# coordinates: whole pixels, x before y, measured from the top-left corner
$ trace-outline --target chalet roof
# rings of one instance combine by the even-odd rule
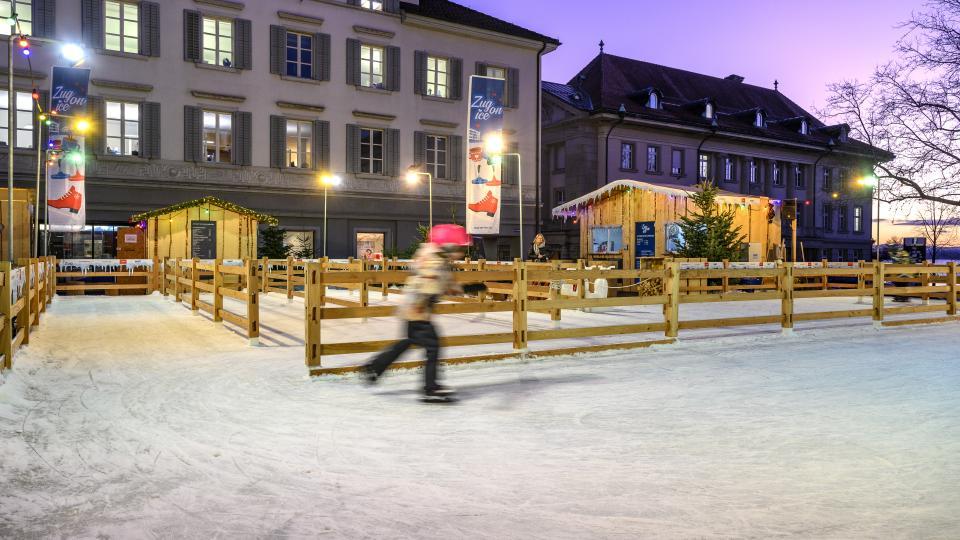
[[[549,43],[555,45],[561,45],[559,40],[536,32],[455,3],[448,0],[419,0],[418,4],[401,2],[401,8],[403,12],[454,23],[522,38]]]
[[[569,93],[573,88],[589,97],[590,114],[616,113],[622,103],[626,107],[628,117],[709,129],[713,122],[685,105],[709,98],[715,107],[718,132],[743,135],[776,141],[827,147],[832,138],[834,150],[852,152],[886,161],[895,157],[888,152],[851,138],[843,142],[821,121],[777,90],[745,83],[735,78],[721,78],[604,53],[600,53],[565,85],[544,82],[542,90],[569,103]],[[660,109],[647,108],[645,94],[655,88],[662,96]],[[809,123],[808,135],[801,134],[793,123],[780,120],[807,118]],[[768,121],[768,126],[760,127],[752,125],[756,110],[762,110]]]
[[[634,189],[669,195],[675,197],[687,198],[698,190],[695,186],[664,185],[660,183],[656,184],[639,181],[623,179],[611,182],[598,189],[553,208],[552,217],[569,217],[577,214],[578,209],[582,207],[609,196],[616,192]],[[745,203],[751,205],[766,203],[766,197],[751,196],[724,190],[718,190],[718,199],[725,203]]]
[[[136,222],[177,212],[190,208],[215,206],[219,208],[250,217],[261,223],[268,225],[276,225],[279,223],[277,218],[234,204],[212,196],[209,196],[194,200],[187,201],[163,208],[158,209],[145,212],[132,216],[131,222]]]

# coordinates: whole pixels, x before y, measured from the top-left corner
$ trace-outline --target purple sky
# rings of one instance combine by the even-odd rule
[[[892,46],[902,33],[895,25],[923,6],[923,0],[734,0],[718,1],[696,0],[453,0],[560,40],[564,45],[544,58],[544,79],[565,83],[598,52],[597,43],[603,38],[610,53],[722,77],[734,73],[744,76],[749,83],[771,87],[775,78],[780,81],[780,90],[804,108],[824,105],[826,84],[846,78],[866,78],[877,64],[885,62],[890,56]]]

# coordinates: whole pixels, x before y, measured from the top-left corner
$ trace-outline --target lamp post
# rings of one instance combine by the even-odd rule
[[[492,159],[497,160],[501,160],[506,157],[517,157],[518,181],[519,215],[519,230],[520,256],[521,260],[525,260],[525,247],[523,239],[523,202],[522,179],[522,161],[521,154],[516,152],[503,152],[505,146],[502,135],[498,134],[493,134],[484,139],[485,153]]]
[[[342,179],[339,176],[331,174],[325,174],[320,177],[320,182],[323,187],[324,198],[323,213],[323,257],[327,257],[327,226],[328,192],[329,188],[338,186],[342,183]]]
[[[428,180],[429,206],[429,226],[432,231],[433,225],[433,204],[432,183],[433,175],[429,172],[420,171],[415,165],[409,168],[405,178],[408,185],[413,185],[417,183],[420,176],[427,176]]]
[[[873,175],[869,175],[857,180],[858,185],[872,188],[873,192],[871,195],[872,198],[875,193],[877,202],[875,219],[877,223],[876,228],[875,260],[880,261],[880,218],[879,220],[880,209],[879,178]]]

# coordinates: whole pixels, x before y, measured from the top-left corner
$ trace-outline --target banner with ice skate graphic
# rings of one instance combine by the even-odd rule
[[[503,124],[505,79],[477,76],[471,76],[469,87],[469,107],[466,164],[466,228],[469,235],[498,235],[500,230],[502,167],[502,159],[494,159],[493,152],[503,152],[502,128]]]
[[[47,197],[50,230],[58,232],[72,232],[81,231],[85,225],[85,182],[84,137],[60,133],[50,135],[50,147],[47,153],[48,158],[46,167]]]

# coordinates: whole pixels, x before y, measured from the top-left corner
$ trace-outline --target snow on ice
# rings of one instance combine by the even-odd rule
[[[418,372],[395,373],[371,390],[352,377],[304,378],[303,351],[291,322],[286,335],[258,347],[160,297],[58,297],[0,390],[0,537],[139,538],[742,538],[960,538],[960,361],[957,324],[877,329],[861,320],[801,326],[793,337],[746,333],[745,329],[691,333],[676,345],[626,352],[446,368],[446,381],[462,390],[461,404],[431,407],[417,402]],[[280,309],[285,300],[264,300],[265,310]]]

